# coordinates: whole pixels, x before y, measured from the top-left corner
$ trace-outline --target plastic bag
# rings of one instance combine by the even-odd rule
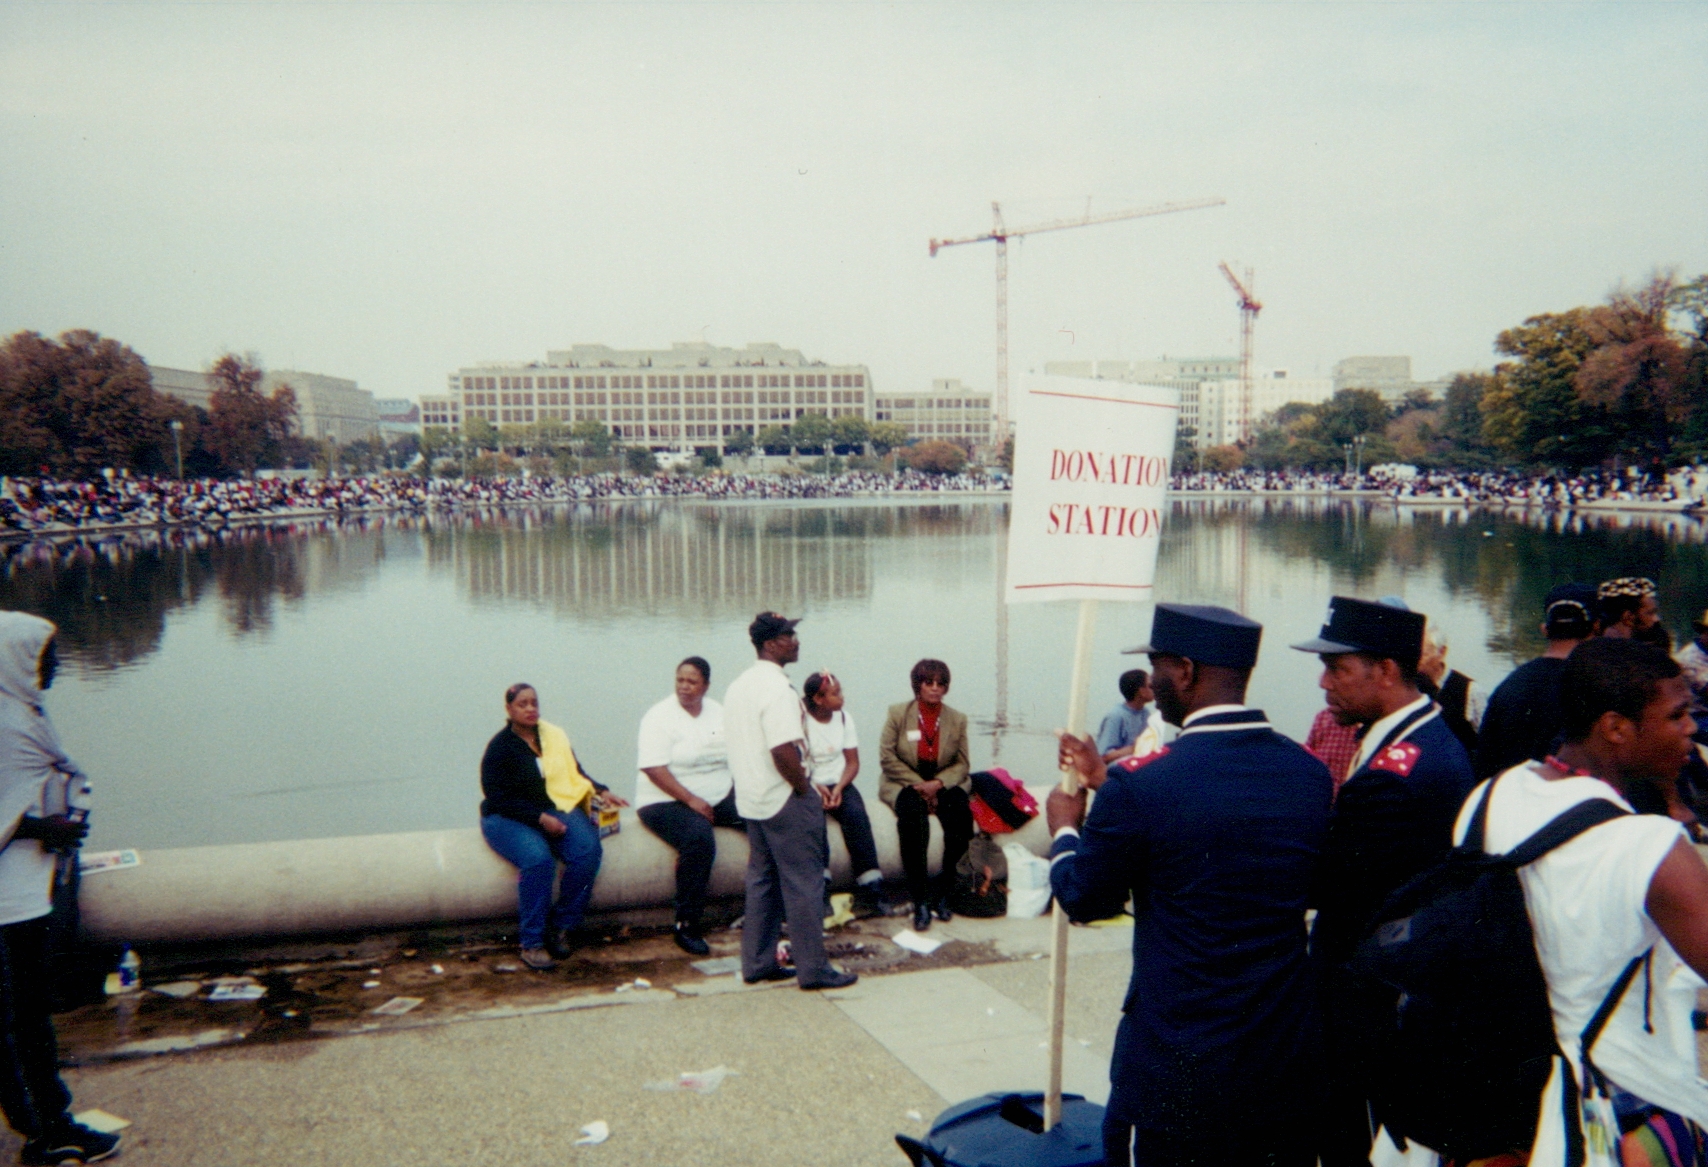
[[[738,1073],[721,1064],[708,1070],[696,1072],[682,1072],[676,1078],[646,1083],[644,1088],[650,1091],[663,1092],[692,1092],[703,1095],[716,1091],[726,1077]]]
[[[1051,900],[1050,867],[1048,861],[1035,855],[1021,843],[1007,843],[1002,848],[1008,864],[1008,890],[1006,916],[1010,918],[1029,918],[1041,915],[1047,908]]]

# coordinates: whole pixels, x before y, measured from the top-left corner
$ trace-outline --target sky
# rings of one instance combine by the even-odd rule
[[[1257,365],[1323,378],[1346,355],[1407,354],[1421,379],[1492,364],[1495,334],[1531,315],[1594,302],[1661,269],[1708,272],[1708,4],[1059,3],[175,4],[0,3],[0,333],[90,328],[126,342],[153,364],[203,369],[224,351],[255,352],[264,365],[352,378],[381,398],[435,393],[466,363],[537,360],[577,342],[660,349],[678,341],[775,342],[826,362],[869,364],[877,391],[909,391],[946,376],[989,390],[995,362],[994,257],[989,243],[928,253],[927,240],[987,231],[995,199],[1009,226],[1210,196],[1226,206],[1035,236],[1010,245],[1011,353],[1015,374],[1055,361],[1236,353],[1238,307],[1216,264],[1255,270]]]

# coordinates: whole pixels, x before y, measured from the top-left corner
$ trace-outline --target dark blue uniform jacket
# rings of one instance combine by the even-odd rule
[[[1097,794],[1080,837],[1065,834],[1052,847],[1052,889],[1072,919],[1083,921],[1117,914],[1130,893],[1134,904],[1133,971],[1115,1044],[1109,1113],[1122,1122],[1184,1138],[1214,1137],[1232,1124],[1298,1119],[1318,1078],[1317,1001],[1307,959],[1304,918],[1310,886],[1327,830],[1333,784],[1322,763],[1276,732],[1257,709],[1228,709],[1194,717],[1163,755],[1117,762]]]
[[[1336,799],[1324,859],[1313,901],[1319,910],[1312,936],[1313,954],[1333,966],[1348,960],[1387,897],[1450,850],[1453,822],[1475,783],[1467,753],[1432,703],[1407,717],[1386,734],[1367,762],[1343,784]]]

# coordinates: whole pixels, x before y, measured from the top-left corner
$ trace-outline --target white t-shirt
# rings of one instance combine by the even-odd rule
[[[810,772],[814,783],[830,786],[840,781],[846,768],[845,750],[858,748],[855,725],[851,715],[844,709],[832,714],[828,722],[821,723],[807,711],[804,719],[811,762]]]
[[[1708,1083],[1699,1078],[1691,1013],[1701,981],[1673,952],[1647,913],[1645,900],[1656,868],[1685,833],[1681,824],[1662,816],[1635,814],[1596,826],[1520,870],[1520,878],[1553,1011],[1558,1042],[1576,1069],[1580,1035],[1626,964],[1653,948],[1649,986],[1640,970],[1593,1047],[1594,1062],[1612,1082],[1644,1100],[1708,1126]],[[1599,796],[1631,809],[1611,786],[1590,776],[1546,780],[1531,762],[1501,774],[1487,813],[1485,849],[1496,853],[1510,850],[1562,812],[1587,799]],[[1462,839],[1484,784],[1471,793],[1455,827],[1455,841]]]
[[[637,808],[673,800],[644,773],[644,769],[668,766],[676,780],[691,793],[714,805],[727,796],[733,786],[725,737],[723,705],[712,699],[704,697],[700,714],[692,717],[673,694],[653,705],[641,719],[638,736],[638,774],[634,804]]]
[[[774,747],[805,739],[804,716],[799,697],[780,666],[771,661],[758,660],[730,684],[725,697],[725,730],[738,810],[744,819],[763,821],[774,817],[786,804],[793,790],[777,770],[771,751]]]

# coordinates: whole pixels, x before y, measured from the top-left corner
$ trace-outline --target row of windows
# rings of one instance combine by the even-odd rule
[[[758,408],[722,407],[703,405],[676,408],[664,406],[645,407],[618,405],[608,407],[590,406],[571,409],[558,407],[524,408],[470,408],[465,412],[469,418],[479,418],[498,424],[528,424],[547,419],[566,421],[593,420],[610,423],[684,420],[714,422],[718,420],[788,424],[808,413],[824,411],[772,405]],[[457,414],[423,413],[425,425],[458,425]],[[861,410],[852,408],[833,408],[825,414],[832,419],[843,416],[862,416]],[[614,398],[641,397],[640,393],[610,394]],[[971,426],[966,432],[976,432]]]
[[[991,399],[985,398],[946,399],[920,398],[888,398],[881,402],[881,407],[891,409],[908,410],[917,408],[927,410],[934,408],[940,410],[948,409],[989,410]]]
[[[760,388],[826,388],[864,388],[864,374],[734,374],[646,375],[606,375],[574,376],[470,376],[461,378],[461,386],[465,391],[593,389],[670,389],[755,388],[756,377]]]

